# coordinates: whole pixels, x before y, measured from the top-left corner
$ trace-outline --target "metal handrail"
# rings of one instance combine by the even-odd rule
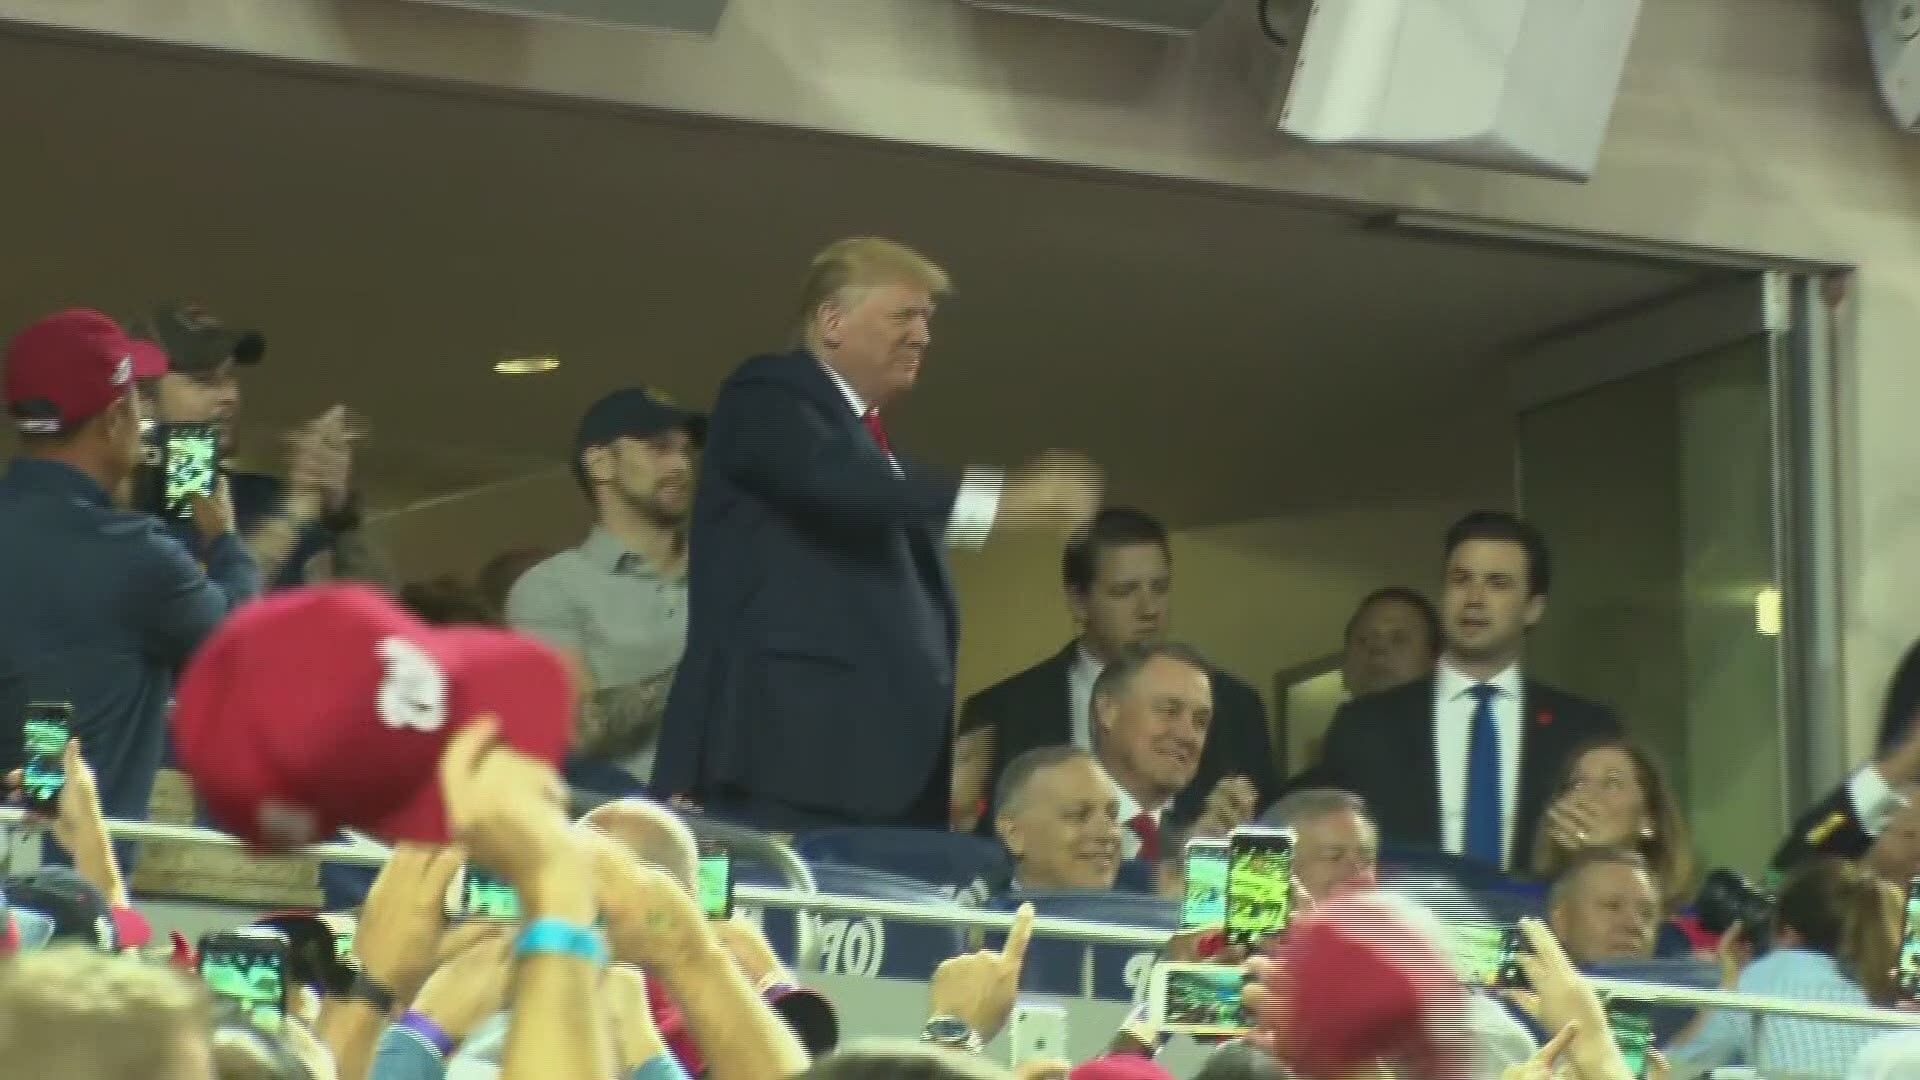
[[[699,840],[721,844],[735,854],[758,859],[772,866],[787,883],[787,890],[756,890],[749,887],[736,887],[735,898],[753,900],[755,892],[766,891],[802,898],[819,896],[818,887],[810,868],[788,844],[772,836],[741,826],[713,819],[700,814],[686,814],[682,817]],[[824,935],[817,919],[811,915],[803,915],[795,919],[796,966],[804,970],[819,969],[824,947]],[[809,910],[797,904],[788,904],[799,911]]]
[[[735,898],[751,903],[805,913],[878,918],[983,931],[1007,932],[1015,919],[1012,914],[950,904],[925,904],[818,893],[810,871],[789,846],[773,838],[725,823],[695,820],[695,835],[720,840],[766,856],[803,887],[796,889],[739,886]],[[1680,987],[1635,980],[1589,977],[1587,982],[1603,996],[1663,1005],[1737,1009],[1761,1014],[1892,1028],[1920,1029],[1920,1014],[1880,1008],[1794,1001],[1731,991]],[[1092,945],[1112,945],[1154,950],[1163,949],[1173,932],[1071,919],[1043,917],[1034,919],[1034,935]],[[205,828],[116,820],[106,822],[111,835],[118,839],[175,842],[234,848],[246,846],[229,835]],[[348,842],[312,846],[293,853],[356,865],[381,865],[390,853],[378,842],[350,833]],[[0,828],[33,825],[36,820],[20,809],[0,808]],[[811,919],[798,920],[805,935]]]
[[[1012,914],[953,904],[922,904],[873,898],[842,896],[822,893],[806,894],[785,890],[741,886],[736,889],[736,897],[769,906],[838,915],[878,918],[992,932],[1009,931],[1016,917]],[[1172,935],[1170,931],[1054,917],[1035,917],[1033,935],[1094,945],[1101,944],[1162,949]]]
[[[1679,987],[1633,980],[1622,980],[1589,976],[1587,981],[1600,995],[1660,1005],[1681,1005],[1702,1008],[1730,1008],[1762,1014],[1894,1028],[1920,1028],[1920,1014],[1884,1008],[1791,1000],[1726,990]]]
[[[106,822],[109,835],[115,839],[196,844],[207,846],[247,849],[245,842],[227,834],[198,827],[111,819]],[[383,865],[391,855],[390,848],[350,833],[348,842],[314,845],[285,854],[320,858],[332,862],[376,867]],[[43,819],[18,808],[0,808],[0,829],[39,828]]]

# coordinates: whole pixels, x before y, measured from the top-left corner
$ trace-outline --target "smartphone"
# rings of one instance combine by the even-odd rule
[[[1181,919],[1182,930],[1224,925],[1227,909],[1227,886],[1229,862],[1229,843],[1215,839],[1192,839],[1185,846],[1185,888]]]
[[[1920,875],[1910,879],[1907,889],[1904,921],[1896,969],[1896,991],[1899,1002],[1906,1006],[1920,1005]]]
[[[274,1029],[288,1010],[290,939],[282,932],[262,927],[249,927],[236,930],[208,933],[199,940],[199,970],[203,980],[213,995],[237,1003],[253,1022]]]
[[[699,849],[698,878],[699,898],[703,912],[710,919],[731,919],[734,911],[734,878],[730,851],[718,844],[702,844]]]
[[[211,424],[173,424],[160,427],[156,435],[160,459],[159,466],[162,479],[160,512],[165,516],[182,519],[192,518],[194,496],[210,498],[216,489],[220,471],[220,440],[218,428]]]
[[[1456,966],[1464,983],[1476,988],[1494,988],[1498,986],[1506,949],[1508,928],[1496,924],[1478,923],[1458,923],[1448,925],[1448,940]]]
[[[469,865],[463,872],[459,917],[467,919],[508,922],[519,922],[522,916],[521,904],[515,890],[495,874]]]
[[[1011,1067],[1016,1069],[1031,1062],[1055,1062],[1068,1060],[1067,1033],[1068,1016],[1064,1006],[1017,1001],[1008,1026]]]
[[[1167,962],[1156,965],[1150,985],[1148,1024],[1160,1032],[1210,1036],[1234,1037],[1246,1034],[1252,1026],[1243,1008],[1242,991],[1246,977],[1239,966]]]
[[[1606,1004],[1606,1016],[1617,1049],[1635,1080],[1647,1080],[1649,1053],[1654,1047],[1654,1029],[1651,1011],[1645,1003],[1615,999]]]
[[[1522,931],[1516,926],[1503,928],[1498,963],[1495,970],[1495,987],[1502,989],[1532,989],[1525,973],[1517,958],[1530,950]]]
[[[37,702],[26,706],[23,729],[24,752],[22,771],[22,790],[27,805],[35,810],[48,813],[55,811],[66,781],[65,752],[71,737],[72,706],[68,703]]]
[[[1257,949],[1268,938],[1287,929],[1292,913],[1292,867],[1295,835],[1289,830],[1245,828],[1234,831],[1229,842],[1225,926],[1228,945]]]

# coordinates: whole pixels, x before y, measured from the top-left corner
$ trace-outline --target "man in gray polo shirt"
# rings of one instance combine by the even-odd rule
[[[663,714],[687,635],[686,525],[693,498],[694,454],[704,435],[706,418],[680,409],[655,391],[623,388],[597,401],[582,418],[572,460],[575,476],[594,509],[595,524],[583,543],[535,565],[520,578],[507,596],[506,617],[510,626],[537,636],[570,656],[590,681],[591,691],[583,696],[573,752],[575,781],[606,788],[604,766],[617,767],[643,783],[650,779]]]

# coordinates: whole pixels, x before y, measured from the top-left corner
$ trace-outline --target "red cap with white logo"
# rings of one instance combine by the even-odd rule
[[[239,609],[194,656],[180,683],[173,720],[178,755],[209,811],[223,827],[263,849],[284,850],[324,840],[346,826],[394,841],[446,843],[448,827],[436,770],[450,733],[476,717],[497,716],[503,741],[518,751],[559,767],[571,738],[575,701],[569,670],[554,652],[525,636],[488,628],[429,628],[371,589],[346,584],[279,591]]]
[[[20,432],[30,435],[57,435],[71,432],[116,403],[132,389],[138,348],[112,319],[94,310],[73,309],[50,316],[24,330],[12,342],[6,354],[4,389],[7,406]]]

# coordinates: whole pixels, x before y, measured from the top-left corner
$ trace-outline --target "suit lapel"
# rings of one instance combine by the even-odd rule
[[[929,523],[913,522],[906,525],[908,549],[914,564],[928,581],[933,597],[946,619],[950,636],[957,644],[958,630],[957,604],[943,551],[942,537],[937,536]],[[796,363],[795,377],[822,409],[855,438],[872,442],[872,436],[821,360],[804,347],[791,354]],[[911,482],[907,475],[912,466],[896,451],[894,455],[904,482]],[[887,452],[875,444],[874,449],[883,455]]]
[[[1049,706],[1037,714],[1045,717],[1047,741],[1053,743],[1065,743],[1073,741],[1071,675],[1077,643],[1071,641],[1065,649],[1048,662],[1045,683]]]
[[[1537,683],[1525,679],[1519,720],[1522,726],[1521,757],[1517,771],[1520,789],[1517,797],[1514,849],[1516,857],[1532,843],[1532,836],[1522,837],[1517,833],[1535,820],[1553,794],[1548,789],[1558,778],[1544,772],[1540,766],[1552,767],[1560,757],[1552,751],[1557,742],[1557,736],[1552,727],[1552,716],[1541,706]]]
[[[1410,755],[1411,763],[1408,794],[1409,804],[1429,809],[1422,812],[1419,819],[1431,823],[1432,832],[1425,842],[1436,849],[1440,846],[1442,835],[1437,746],[1437,680],[1431,676],[1412,685],[1418,696],[1407,711],[1408,723],[1403,738],[1396,740],[1397,745],[1418,747]]]

